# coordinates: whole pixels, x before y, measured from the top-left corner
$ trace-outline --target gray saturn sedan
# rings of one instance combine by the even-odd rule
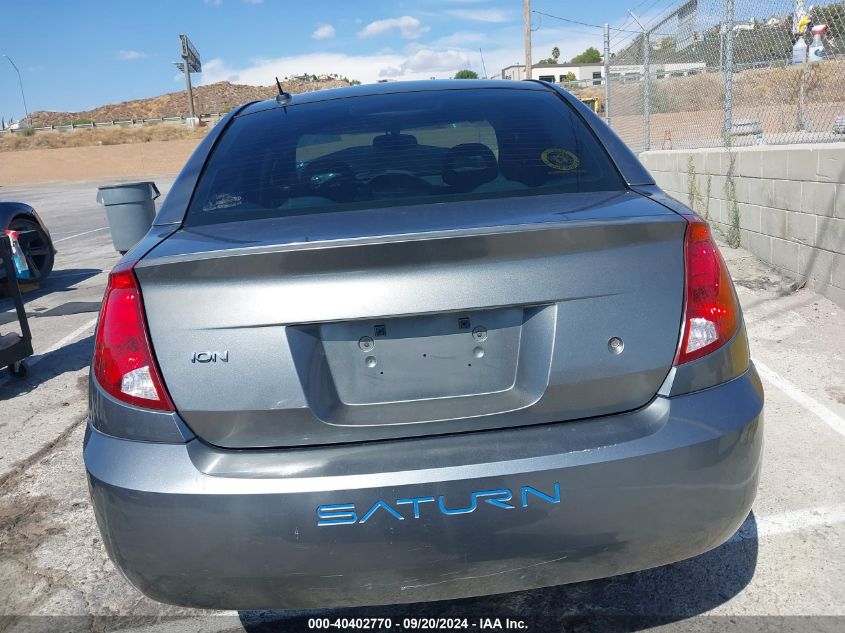
[[[133,585],[157,601],[225,609],[301,608],[402,603],[491,594],[599,578],[666,564],[705,552],[727,540],[745,519],[755,497],[761,465],[763,390],[750,358],[743,320],[731,279],[706,222],[661,190],[625,145],[594,113],[565,91],[543,82],[430,81],[368,85],[278,98],[237,107],[210,131],[187,162],[146,235],[111,272],[96,334],[84,455],[95,514],[109,555]]]

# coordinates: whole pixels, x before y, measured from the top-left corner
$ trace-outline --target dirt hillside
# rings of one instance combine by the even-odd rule
[[[184,90],[154,97],[101,106],[88,111],[76,112],[62,112],[38,111],[31,113],[32,122],[34,127],[64,124],[79,121],[103,121],[179,116],[187,114],[187,102]],[[224,81],[194,88],[195,109],[199,113],[209,113],[224,112],[236,105],[246,102],[271,98],[277,94],[276,86],[255,86],[236,84]],[[281,82],[286,91],[294,94],[332,88],[348,86],[350,82],[344,79],[331,79],[327,80],[306,81],[294,80]]]

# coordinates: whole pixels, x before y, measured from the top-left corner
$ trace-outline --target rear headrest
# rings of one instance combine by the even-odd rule
[[[494,180],[498,174],[498,167],[496,159],[490,148],[480,143],[468,143],[458,145],[450,149],[446,155],[442,172],[442,178],[445,183],[462,191],[470,191],[483,184]]]
[[[377,148],[394,150],[403,149],[417,145],[417,138],[411,135],[399,134],[384,134],[386,135],[377,136],[373,138],[372,146]]]
[[[503,134],[499,140],[499,155],[501,172],[503,177],[509,180],[514,180],[531,187],[544,185],[551,179],[561,174],[545,164],[542,158],[543,151],[549,147],[542,139],[533,137],[522,131]]]

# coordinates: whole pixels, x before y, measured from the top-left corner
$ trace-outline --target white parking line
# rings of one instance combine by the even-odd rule
[[[845,436],[845,420],[836,413],[824,405],[812,398],[791,382],[757,360],[753,359],[754,364],[761,376],[790,398],[806,409],[814,414],[840,435]]]
[[[97,324],[98,317],[95,318],[86,323],[52,345],[42,352],[26,359],[26,365],[30,368],[36,365],[50,354],[70,344],[93,328]],[[12,378],[11,376],[7,374],[6,376],[0,377],[0,387]]]
[[[96,317],[58,341],[41,353],[33,356],[27,360],[27,365],[31,367],[38,363],[51,353],[58,350],[71,343],[96,325],[98,317]]]
[[[845,523],[845,504],[816,507],[784,512],[769,516],[755,516],[754,525],[747,520],[731,538],[730,542],[781,535],[824,526],[830,526]]]
[[[64,241],[89,234],[101,231],[106,229],[109,227],[100,227],[95,229],[79,233],[64,237],[59,239],[53,240],[53,243],[56,243]]]

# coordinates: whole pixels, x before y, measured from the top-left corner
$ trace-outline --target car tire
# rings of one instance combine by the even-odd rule
[[[51,273],[54,263],[54,252],[52,243],[45,231],[36,221],[23,217],[16,217],[11,221],[9,229],[21,232],[26,231],[34,231],[38,232],[38,238],[32,241],[24,251],[25,257],[30,270],[30,275],[27,281],[39,283],[44,281]]]

